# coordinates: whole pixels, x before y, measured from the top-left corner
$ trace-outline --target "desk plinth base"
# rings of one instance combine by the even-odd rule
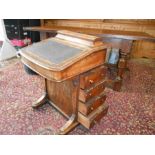
[[[74,114],[73,113],[71,117],[69,117],[65,114],[57,107],[52,102],[48,100],[47,95],[45,92],[44,95],[41,96],[37,101],[32,104],[33,109],[34,108],[37,108],[41,106],[47,102],[51,104],[50,105],[54,106],[57,110],[61,111],[64,115],[65,116],[69,119],[65,124],[65,125],[61,127],[57,134],[62,135],[64,135],[68,133],[72,130],[78,125],[79,125],[79,122],[77,122],[76,115]]]

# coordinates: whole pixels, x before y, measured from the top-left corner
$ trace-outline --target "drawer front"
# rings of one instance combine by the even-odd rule
[[[85,103],[84,103],[80,101],[79,102],[79,110],[78,108],[79,112],[80,112],[85,115],[87,115],[91,113],[91,112],[95,110],[104,103],[105,99],[106,99],[106,95],[101,95],[101,96],[93,98],[93,99]]]
[[[96,85],[90,89],[85,90],[81,89],[80,88],[79,95],[79,100],[83,102],[86,102],[92,98],[98,95],[99,95],[104,91],[105,87],[105,81],[102,81],[100,84]]]
[[[78,121],[84,126],[88,129],[90,129],[96,122],[97,124],[97,120],[98,121],[105,115],[106,115],[108,109],[108,105],[106,104],[101,105],[98,109],[97,109],[87,116],[85,116],[79,112],[78,113]]]
[[[86,89],[92,86],[96,83],[104,79],[107,71],[107,67],[106,66],[103,66],[99,67],[88,72],[87,72],[80,76],[80,88],[82,89]]]

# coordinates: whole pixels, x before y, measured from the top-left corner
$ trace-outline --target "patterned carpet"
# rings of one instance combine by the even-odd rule
[[[116,92],[110,89],[106,89],[107,98],[106,101],[109,105],[109,110],[107,115],[97,124],[90,130],[85,129],[84,127],[80,125],[68,134],[109,134],[114,134],[112,135],[121,134],[155,134],[155,60],[139,59],[136,60],[131,60],[128,65],[130,70],[130,75],[125,73],[124,77],[122,91],[120,92]],[[52,107],[48,103],[41,107],[37,110],[32,109],[31,106],[32,102],[39,98],[43,92],[44,88],[44,80],[39,76],[31,76],[25,73],[23,66],[19,61],[13,65],[0,69],[0,134],[6,135],[13,134],[19,135],[40,134],[42,135],[47,134],[55,134],[58,130],[67,120]]]

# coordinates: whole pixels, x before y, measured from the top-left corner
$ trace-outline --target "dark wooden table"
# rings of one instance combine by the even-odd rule
[[[142,40],[155,41],[155,37],[152,36],[146,33],[142,32],[125,31],[113,30],[102,29],[100,30],[101,29],[84,28],[77,28],[71,27],[59,26],[47,27],[43,26],[45,27],[24,27],[25,30],[32,31],[37,31],[47,33],[55,33],[59,30],[68,30],[81,33],[89,34],[94,35],[98,35],[104,37],[113,38],[117,38],[131,40]]]

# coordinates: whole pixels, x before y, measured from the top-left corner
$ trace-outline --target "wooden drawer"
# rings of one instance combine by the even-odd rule
[[[98,95],[99,95],[104,91],[105,87],[105,82],[107,81],[104,80],[99,83],[95,85],[95,86],[85,90],[81,89],[80,88],[79,95],[79,100],[83,102],[86,102],[90,99]]]
[[[108,105],[106,104],[104,104],[99,107],[94,111],[87,116],[84,115],[79,112],[78,113],[78,121],[84,126],[89,129],[90,128],[98,121],[106,114],[108,109]]]
[[[80,100],[79,103],[79,110],[78,108],[79,112],[80,112],[85,115],[87,115],[98,108],[99,106],[103,104],[106,98],[106,95],[102,94],[102,95],[95,97],[89,101],[85,103],[81,102]]]
[[[96,83],[104,79],[107,71],[107,67],[102,65],[102,66],[96,68],[91,70],[91,71],[85,73],[80,76],[80,88],[84,89],[88,88],[92,86]]]

